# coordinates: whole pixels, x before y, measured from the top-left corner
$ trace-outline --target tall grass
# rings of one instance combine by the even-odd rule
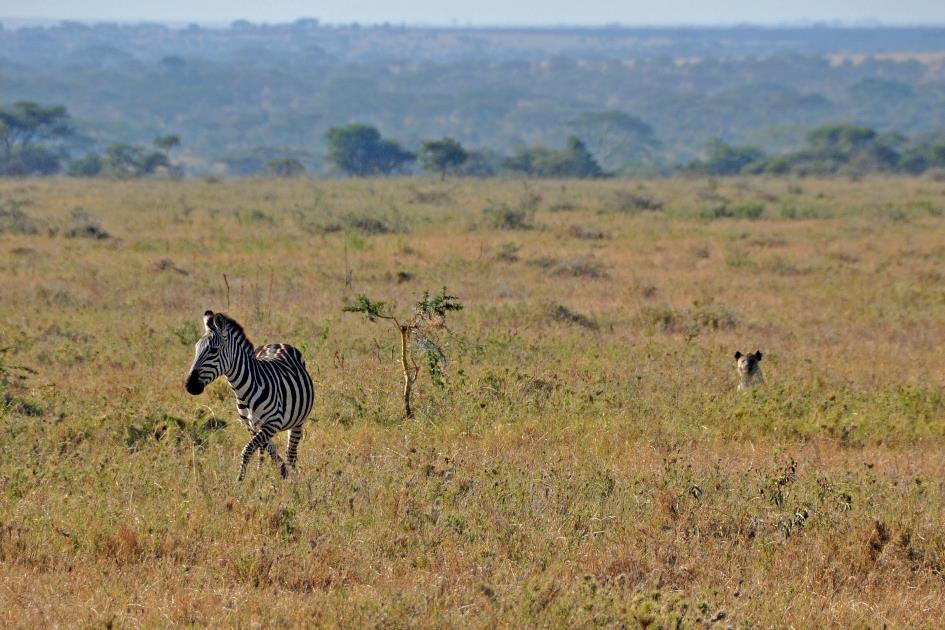
[[[941,182],[894,178],[794,183],[779,180],[651,181],[631,194],[623,182],[520,182],[427,180],[187,182],[1,181],[0,199],[18,199],[8,225],[44,227],[0,232],[0,624],[4,627],[222,625],[489,627],[630,626],[933,626],[945,615],[945,426],[943,265]],[[239,450],[247,440],[224,383],[193,399],[182,388],[202,314],[208,308],[233,314],[257,344],[281,341],[299,346],[315,376],[318,397],[295,477],[283,484],[268,464],[233,485]],[[361,292],[408,309],[419,290],[446,285],[467,306],[450,321],[449,366],[442,389],[418,380],[414,420],[402,420],[397,340],[340,311],[347,298]],[[763,350],[767,385],[748,393],[735,393],[734,350]],[[85,222],[110,238],[73,238],[45,227]],[[742,213],[705,220],[707,188]],[[574,225],[589,225],[608,238],[574,237]]]

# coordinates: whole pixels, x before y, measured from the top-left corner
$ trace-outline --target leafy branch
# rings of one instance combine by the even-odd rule
[[[463,307],[456,296],[450,295],[444,287],[440,292],[431,296],[429,292],[425,291],[420,301],[416,303],[412,316],[402,321],[395,316],[389,306],[383,301],[373,300],[362,294],[357,295],[355,302],[344,307],[343,312],[363,313],[371,323],[382,319],[391,321],[399,331],[401,339],[401,364],[404,380],[403,399],[406,418],[414,417],[411,402],[412,389],[420,370],[414,357],[414,348],[422,352],[426,360],[426,366],[432,382],[439,387],[445,387],[446,383],[445,367],[448,363],[448,357],[438,339],[439,331],[448,330],[445,321],[448,312],[461,310]]]

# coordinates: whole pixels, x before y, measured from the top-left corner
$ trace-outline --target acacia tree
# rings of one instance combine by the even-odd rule
[[[386,320],[391,322],[399,332],[401,343],[401,365],[404,381],[402,396],[406,418],[413,418],[413,411],[411,405],[412,388],[417,379],[420,369],[414,357],[414,348],[418,349],[425,357],[428,371],[433,382],[441,387],[445,385],[445,369],[447,357],[437,337],[440,331],[446,330],[445,318],[449,311],[457,311],[463,308],[455,296],[449,295],[445,287],[437,294],[432,296],[425,291],[420,301],[415,306],[413,314],[405,320],[398,319],[386,302],[372,300],[362,294],[357,295],[355,303],[344,307],[343,312],[364,313],[369,321]]]
[[[103,165],[103,170],[112,177],[125,178],[141,177],[152,174],[160,167],[171,168],[167,155],[160,151],[150,151],[141,146],[116,143],[106,149]]]
[[[440,140],[427,141],[423,142],[419,154],[420,163],[425,171],[440,173],[441,181],[445,180],[447,172],[463,164],[468,156],[466,151],[456,140],[447,137]]]
[[[176,134],[167,134],[169,135],[159,136],[154,139],[153,144],[154,146],[169,155],[172,150],[180,146],[181,142],[180,136]]]
[[[9,107],[0,107],[0,173],[13,175],[34,174],[49,174],[59,169],[60,155],[46,147],[48,143],[62,142],[74,133],[67,109],[61,106],[45,106],[29,101],[20,101]]]
[[[599,164],[610,170],[616,169],[628,162],[652,159],[655,151],[659,146],[652,127],[640,119],[623,111],[585,112],[566,125],[586,142],[589,150]]]
[[[510,156],[503,161],[502,166],[507,170],[537,177],[559,177],[592,178],[608,177],[608,175],[599,165],[581,140],[575,136],[570,136],[563,151],[554,150],[540,145],[531,147],[520,147]]]
[[[303,163],[297,159],[293,158],[282,158],[272,160],[267,163],[265,172],[270,175],[286,178],[300,177],[306,173],[306,169]]]
[[[698,160],[689,164],[688,169],[694,172],[722,176],[739,174],[756,165],[764,165],[765,153],[760,148],[749,146],[736,146],[730,145],[719,139],[713,139],[708,143],[705,160]]]
[[[335,127],[328,130],[325,135],[328,145],[327,159],[342,171],[350,175],[357,176],[387,175],[398,171],[417,158],[414,154],[401,148],[397,142],[382,138],[378,130],[372,126],[356,123],[340,127]]]
[[[183,170],[182,166],[173,164],[171,160],[172,156],[172,151],[181,146],[181,139],[179,135],[175,134],[166,134],[168,135],[159,136],[154,139],[152,143],[156,149],[164,154],[166,164],[164,165],[172,175],[178,177],[183,175]]]

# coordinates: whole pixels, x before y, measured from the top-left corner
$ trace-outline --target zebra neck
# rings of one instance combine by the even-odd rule
[[[245,400],[252,389],[254,381],[253,374],[258,361],[255,356],[254,350],[248,340],[243,339],[238,341],[234,344],[232,359],[228,368],[224,373],[238,400]]]

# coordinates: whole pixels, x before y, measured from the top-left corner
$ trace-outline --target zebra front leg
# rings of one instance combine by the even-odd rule
[[[245,475],[246,466],[254,451],[266,447],[270,444],[272,437],[275,432],[274,428],[263,426],[260,430],[249,442],[244,448],[241,455],[241,462],[237,482],[241,482]]]
[[[296,464],[298,451],[298,446],[303,436],[303,431],[302,427],[296,427],[290,430],[287,452],[287,461],[290,468],[294,470]]]
[[[258,451],[258,455],[257,470],[260,470],[264,464],[266,451],[272,449],[272,443],[271,441],[264,447],[260,447]],[[252,429],[250,429],[250,435],[254,437],[258,433]]]
[[[238,413],[243,421],[244,425],[252,437],[256,436],[258,432],[255,427],[249,408],[241,403],[239,403],[237,407]],[[260,448],[259,451],[257,470],[261,469],[265,460],[265,454],[268,449],[271,453],[271,442],[268,448]]]

